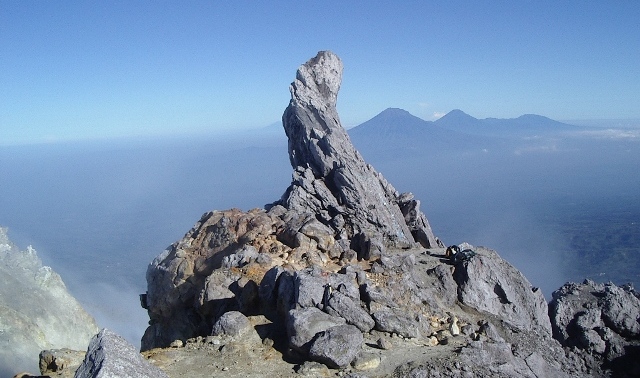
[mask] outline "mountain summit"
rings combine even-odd
[[[409,113],[408,111],[397,108],[388,108],[369,120],[349,130],[350,135],[362,135],[366,133],[372,134],[380,137],[389,136],[396,134],[409,134],[409,135],[426,131],[426,129],[433,126],[432,122],[426,121]]]

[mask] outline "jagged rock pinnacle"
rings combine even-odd
[[[291,84],[290,89],[292,95],[292,99],[300,103],[307,102],[316,107],[320,107],[335,108],[342,78],[343,66],[342,62],[338,56],[328,51],[321,51],[313,58],[299,68],[296,75],[296,80]]]
[[[381,239],[382,244],[398,247],[409,247],[418,242],[427,247],[436,247],[436,240],[424,215],[419,209],[419,203],[409,194],[401,195],[371,166],[367,164],[352,144],[346,131],[341,125],[336,108],[337,96],[341,82],[343,66],[338,56],[329,51],[322,51],[298,69],[296,79],[290,86],[291,100],[283,116],[283,125],[288,138],[290,162],[294,170],[293,181],[279,203],[289,209],[316,214],[317,219],[332,228],[339,239],[353,239],[362,236],[363,240]]]

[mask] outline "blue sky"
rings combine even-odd
[[[412,1],[394,2],[372,1],[186,1],[0,1],[0,145],[76,139],[204,133],[261,127],[278,122],[289,99],[288,87],[298,66],[322,50],[332,50],[342,58],[345,69],[338,107],[344,126],[358,125],[388,107],[399,107],[427,120],[457,108],[477,117],[509,118],[532,112],[556,119],[597,119],[640,118],[640,1]]]

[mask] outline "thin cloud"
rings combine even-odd
[[[531,153],[552,153],[562,151],[558,144],[561,140],[554,138],[544,139],[540,137],[533,137],[531,138],[525,138],[525,139],[535,143],[530,145],[521,147],[514,150],[514,155],[521,155]]]
[[[618,129],[602,129],[600,130],[588,130],[582,131],[575,133],[579,136],[584,136],[598,139],[627,140],[640,140],[640,130]]]

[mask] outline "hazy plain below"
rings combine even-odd
[[[137,140],[117,140],[0,147],[0,225],[9,227],[9,237],[22,249],[32,244],[45,264],[59,272],[70,290],[103,327],[111,328],[138,345],[148,319],[137,297],[146,290],[145,272],[148,263],[166,247],[183,236],[205,211],[235,207],[246,210],[276,201],[288,186],[291,174],[283,128],[273,126],[253,132],[227,135]],[[471,137],[459,144],[454,140],[439,140],[437,135],[416,138],[409,135],[386,138],[368,134],[353,135],[353,142],[367,160],[401,192],[412,191],[420,201],[435,233],[447,244],[466,242],[493,248],[519,269],[551,299],[551,292],[569,280],[591,280],[640,283],[640,129],[600,126],[581,130],[507,139]]]

